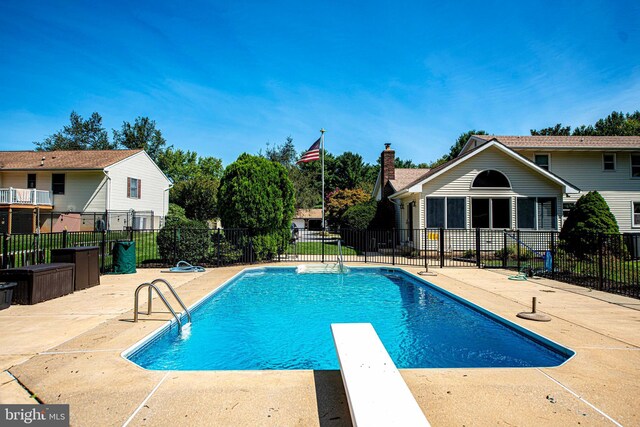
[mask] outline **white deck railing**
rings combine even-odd
[[[0,204],[23,205],[51,205],[51,196],[49,191],[30,189],[11,188],[0,188]]]

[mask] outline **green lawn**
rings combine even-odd
[[[309,255],[322,255],[322,242],[300,242],[298,243],[289,245],[286,254]],[[324,243],[324,255],[338,255],[338,246],[334,243]],[[351,255],[358,255],[358,252],[352,248],[343,246],[342,249],[342,253],[344,256]]]

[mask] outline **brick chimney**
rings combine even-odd
[[[385,150],[381,154],[381,187],[384,188],[388,181],[395,179],[395,151],[390,148],[392,144],[388,143],[385,143]]]

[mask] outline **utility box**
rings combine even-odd
[[[0,282],[16,282],[17,286],[13,290],[13,302],[17,304],[25,304],[30,305],[45,301],[69,294],[74,291],[74,273],[75,265],[70,263],[54,263],[52,264],[43,264],[0,270]]]
[[[131,274],[136,273],[136,258],[135,241],[119,241],[114,243],[113,250],[113,272],[117,274]]]
[[[94,245],[89,247],[79,247],[56,249],[51,249],[51,261],[55,263],[71,263],[75,264],[75,269],[74,290],[76,291],[96,286],[100,284],[99,256],[99,248]]]

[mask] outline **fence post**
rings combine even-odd
[[[396,248],[396,230],[394,227],[392,230],[392,265],[395,265],[395,260],[396,252],[395,254]]]
[[[3,233],[2,240],[2,268],[7,270],[8,266],[8,241],[9,237],[8,237],[7,233]]]
[[[425,271],[428,271],[428,258],[427,260],[428,255],[427,244],[428,232],[426,227],[425,226],[424,232],[423,243],[424,253],[424,257]]]
[[[100,248],[101,254],[101,273],[104,274],[105,272],[105,268],[106,248],[106,230],[102,230],[101,233],[101,244]]]
[[[367,252],[369,244],[368,234],[368,230],[366,229],[365,228],[364,238],[365,242],[364,243],[364,262],[367,263]]]
[[[475,238],[476,242],[475,246],[476,252],[476,264],[479,269],[481,266],[481,260],[480,251],[481,247],[480,236],[481,238],[480,228],[476,228],[476,234]]]
[[[65,228],[63,231],[62,240],[62,248],[67,248],[67,238],[68,232]]]
[[[321,242],[321,262],[324,263],[325,259],[325,228],[323,225],[321,233],[322,237]]]
[[[603,267],[603,234],[599,233],[597,237],[598,251],[598,290],[602,291],[603,287],[604,276]]]
[[[551,231],[551,249],[550,247],[551,252],[551,275],[552,279],[555,279],[556,261],[556,232]]]
[[[444,266],[444,229],[440,227],[439,232],[439,247],[440,267],[443,268]]]
[[[520,229],[516,230],[516,247],[517,265],[517,269],[519,272],[521,268],[520,249]]]
[[[253,253],[253,243],[251,234],[249,234],[249,258],[250,264],[253,264],[254,260]]]
[[[218,267],[221,265],[220,250],[221,252],[221,242],[220,229],[216,229],[217,242],[216,255],[216,263]]]
[[[177,236],[178,232],[177,228],[173,228],[173,254],[172,265],[175,265],[177,261],[176,262],[177,256],[177,243],[178,245]]]
[[[502,266],[503,268],[507,268],[508,255],[507,248],[507,230],[503,230],[503,247]]]

